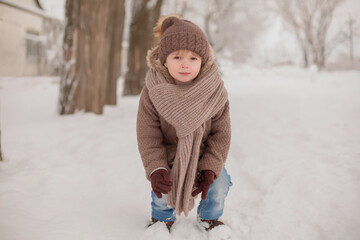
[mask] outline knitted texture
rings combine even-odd
[[[169,166],[173,166],[178,144],[178,139],[175,128],[164,119],[157,111],[151,101],[147,87],[145,86],[141,93],[138,110],[136,128],[138,147],[141,158],[144,168],[146,177],[150,180],[150,175],[156,168],[166,168],[170,174]],[[208,120],[205,124],[205,129],[201,143],[199,153],[200,157],[197,167],[198,172],[205,170],[211,170],[215,172],[216,176],[220,176],[224,164],[226,160],[230,144],[231,133],[229,103],[228,101],[224,106],[213,118]]]
[[[207,39],[205,35],[200,28],[193,23],[187,20],[180,19],[176,17],[168,17],[162,22],[161,29],[162,34],[161,39],[159,45],[159,51],[160,63],[164,64],[168,55],[175,51],[184,49],[185,50],[189,50],[194,52],[201,56],[203,63],[207,62],[209,55],[209,46]]]
[[[146,76],[145,83],[149,91],[149,96],[157,112],[170,124],[175,128],[177,136],[179,140],[174,162],[170,176],[173,183],[173,187],[167,197],[169,207],[175,207],[176,211],[179,215],[183,212],[187,215],[194,205],[194,200],[191,196],[196,175],[200,146],[205,129],[205,122],[215,116],[224,106],[228,100],[228,95],[226,91],[217,66],[215,62],[202,69],[197,78],[190,85],[176,85],[169,82],[168,76],[153,68],[149,70]],[[155,54],[149,58],[150,62],[154,63]],[[158,52],[154,49],[153,54]]]

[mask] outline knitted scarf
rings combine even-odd
[[[174,80],[168,72],[166,68],[160,63],[158,55],[158,46],[148,52],[148,63],[150,68],[145,79],[145,84],[149,91],[149,96],[154,106],[160,115],[170,124],[175,128],[178,139],[178,143],[177,150],[170,176],[173,186],[167,197],[167,201],[169,206],[176,209],[176,212],[179,216],[183,211],[186,217],[194,205],[194,199],[191,195],[196,177],[200,146],[204,131],[205,122],[213,117],[227,102],[228,96],[212,53],[208,61],[204,63],[199,74],[190,84],[182,85],[178,85],[174,84]]]

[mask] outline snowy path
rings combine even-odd
[[[360,72],[317,73],[290,68],[261,70],[249,69],[233,70],[229,68],[224,70],[226,83],[230,95],[233,137],[227,167],[234,183],[227,200],[223,220],[233,229],[233,239],[262,240],[304,239],[309,240],[360,240],[360,123]],[[56,104],[58,92],[57,78],[22,78],[18,79],[0,78],[2,146],[6,160],[0,163],[0,240],[20,240],[137,239],[150,238],[144,230],[150,215],[150,186],[146,180],[136,147],[135,124],[138,97],[120,98],[118,107],[107,107],[103,116],[82,113],[72,116],[59,117],[56,113]],[[189,217],[179,217],[171,236],[161,237],[161,233],[153,233],[160,239],[206,239],[206,235],[197,229],[194,210]]]

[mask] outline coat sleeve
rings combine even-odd
[[[149,97],[148,90],[145,86],[141,93],[137,117],[137,127],[136,127],[138,147],[143,164],[145,169],[146,176],[149,180],[151,172],[158,168],[166,168],[169,172],[169,167],[167,163],[167,155],[166,148],[163,143],[163,134],[160,127],[160,119],[158,113],[152,103]]]
[[[206,147],[204,152],[198,164],[198,171],[207,170],[212,170],[215,174],[217,179],[220,175],[228,154],[230,146],[231,134],[230,114],[229,107],[229,101],[227,101],[223,108],[212,118],[211,130],[206,142]]]

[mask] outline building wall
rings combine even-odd
[[[38,8],[34,0],[10,0],[13,2],[17,4],[20,4],[25,6],[34,8]]]
[[[41,40],[43,24],[43,19],[41,16],[35,15],[0,3],[0,72],[0,76],[22,76],[39,75],[37,59],[30,53],[36,53],[28,50],[26,45],[35,45],[35,42]],[[17,0],[13,2],[37,9],[37,7],[32,0]]]

